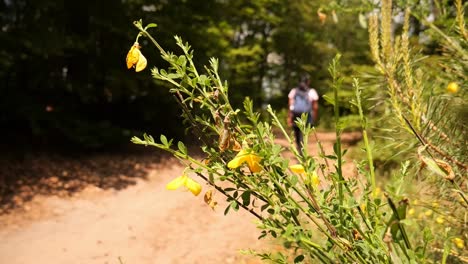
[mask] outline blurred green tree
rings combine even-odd
[[[224,0],[193,1],[179,0],[170,1],[162,0],[92,1],[88,0],[76,2],[52,0],[9,0],[0,2],[0,21],[2,22],[0,76],[2,83],[0,87],[0,124],[3,128],[3,141],[11,143],[32,143],[53,144],[74,143],[78,146],[99,147],[127,142],[130,135],[144,127],[150,133],[162,133],[177,137],[184,137],[178,125],[180,113],[166,89],[160,89],[163,83],[156,83],[144,74],[128,78],[132,71],[126,70],[124,58],[132,42],[132,21],[140,18],[160,25],[154,30],[159,42],[169,50],[177,50],[172,39],[174,34],[181,36],[193,46],[197,65],[205,65],[212,56],[220,59],[222,76],[228,81],[234,106],[240,107],[245,96],[250,96],[259,108],[270,102],[276,109],[285,108],[287,91],[295,85],[300,74],[307,71],[321,94],[327,92],[326,65],[338,50],[344,54],[342,64],[351,66],[368,63],[365,30],[361,28],[355,12],[339,12],[338,5],[334,6],[323,0],[313,2],[298,0],[291,1],[267,0],[244,1]],[[166,63],[155,54],[145,53],[146,40],[142,40],[142,51],[148,59],[149,66],[164,67]],[[318,14],[319,9],[329,17],[322,23]],[[339,16],[339,23],[333,22],[332,13],[335,9]]]

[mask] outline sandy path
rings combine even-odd
[[[33,210],[17,212],[0,217],[0,263],[16,264],[95,263],[119,263],[119,256],[125,264],[134,263],[142,264],[157,263],[259,263],[260,260],[238,254],[239,249],[270,247],[272,242],[257,241],[259,233],[256,229],[253,217],[244,211],[222,215],[225,205],[222,201],[215,212],[203,202],[203,196],[195,197],[187,192],[167,191],[163,188],[167,182],[181,173],[183,168],[170,159],[165,165],[149,171],[148,180],[138,180],[137,184],[120,191],[104,190],[91,186],[69,198],[65,198],[37,196],[29,205]],[[323,134],[321,138],[327,151],[331,151],[334,138],[332,134]],[[315,144],[310,144],[311,151],[316,153]],[[283,140],[278,144],[286,144]]]
[[[164,189],[164,184],[175,175],[181,174],[182,167],[175,165],[168,168],[152,171],[148,181],[140,180],[136,185],[121,191],[104,191],[95,187],[87,189],[74,198],[68,199],[50,197],[40,198],[34,202],[45,210],[44,214],[49,216],[37,221],[0,232],[0,263],[18,264],[41,263],[119,263],[118,256],[126,263],[219,263],[220,257],[227,263],[239,263],[242,258],[236,251],[247,246],[259,246],[256,229],[251,217],[244,212],[239,212],[240,216],[232,213],[224,217],[222,206],[215,211],[205,205],[201,196],[196,197],[186,192],[171,192]]]

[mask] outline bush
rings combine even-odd
[[[400,144],[413,143],[411,150],[422,166],[429,170],[418,170],[424,177],[418,180],[409,160],[402,162],[398,171],[393,171],[382,192],[376,181],[373,152],[380,146],[373,147],[369,133],[369,123],[364,112],[361,94],[363,90],[358,79],[353,79],[354,98],[352,102],[357,112],[354,122],[360,123],[366,159],[358,163],[358,176],[343,175],[342,164],[346,150],[342,149],[340,137],[345,127],[340,116],[339,96],[344,78],[340,73],[339,55],[332,61],[329,68],[333,93],[328,99],[333,108],[337,139],[332,155],[309,156],[306,149],[298,152],[280,120],[271,107],[266,108],[271,122],[261,121],[259,113],[253,111],[253,102],[247,98],[244,102],[244,109],[234,109],[230,104],[227,85],[218,74],[218,60],[212,59],[204,74],[200,74],[192,61],[193,53],[189,46],[176,36],[176,42],[184,54],[178,56],[164,50],[147,31],[154,23],[144,27],[141,21],[134,23],[140,32],[136,38],[145,37],[150,39],[170,66],[168,70],[152,68],[153,78],[173,84],[170,91],[182,109],[185,122],[200,141],[205,158],[200,160],[190,154],[182,142],[175,143],[162,135],[157,141],[146,133],[143,138],[131,138],[135,144],[150,145],[170,152],[187,166],[183,174],[167,184],[167,189],[187,188],[195,195],[202,193],[202,186],[192,177],[197,176],[213,187],[204,193],[206,204],[215,207],[214,192],[221,193],[229,203],[225,213],[243,208],[257,218],[261,238],[270,237],[281,239],[289,250],[275,253],[249,252],[277,263],[295,262],[316,263],[414,263],[460,261],[464,260],[463,213],[467,205],[464,174],[466,167],[460,153],[449,154],[442,151],[419,132],[431,102],[424,94],[422,84],[413,76],[412,59],[407,41],[409,14],[408,9],[401,39],[393,44],[390,39],[391,2],[387,0],[382,3],[381,24],[374,15],[370,20],[370,43],[377,67],[384,79],[388,93],[388,109],[398,122],[392,124],[408,133]],[[288,148],[299,162],[288,160],[280,155],[284,148],[274,143],[274,130],[281,131],[290,144]],[[301,119],[298,124],[306,135],[314,131]],[[142,54],[136,51],[134,58],[137,65]],[[441,133],[433,123],[432,132]],[[420,140],[422,147],[415,145]]]

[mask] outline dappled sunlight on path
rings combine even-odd
[[[84,191],[79,195],[70,199],[58,199],[54,197],[43,197],[37,201],[46,216],[36,221],[0,231],[0,263],[113,263],[118,263],[118,256],[126,263],[218,263],[220,258],[229,263],[237,263],[248,260],[236,252],[240,249],[259,246],[256,229],[252,218],[246,212],[239,212],[240,216],[232,213],[224,218],[222,205],[215,211],[204,204],[202,196],[196,197],[187,192],[171,192],[164,189],[165,183],[184,169],[180,165],[169,165],[164,168],[150,171],[149,181],[140,180],[136,185],[121,191],[105,191],[95,187]],[[4,216],[1,220],[7,221],[8,216]],[[174,163],[173,159],[167,163]]]
[[[147,167],[146,176],[135,178],[135,184],[121,190],[100,188],[95,185],[90,185],[68,197],[52,195],[37,195],[24,205],[30,209],[15,210],[0,217],[0,263],[18,264],[93,263],[119,263],[119,256],[125,264],[136,263],[140,264],[163,263],[261,263],[258,259],[238,254],[239,249],[258,249],[275,247],[272,242],[265,240],[256,240],[260,233],[256,228],[254,217],[241,209],[237,213],[231,212],[225,217],[223,213],[226,204],[219,193],[217,199],[220,203],[214,211],[204,203],[202,194],[195,198],[190,192],[165,190],[165,184],[182,173],[183,168],[175,159],[162,159],[158,164]],[[327,154],[331,154],[335,134],[327,133],[319,133],[319,138],[322,142]],[[318,149],[312,138],[308,149],[315,155]],[[283,146],[287,145],[286,139],[278,139],[277,143]],[[293,159],[292,154],[285,152],[286,156]],[[209,188],[204,185],[204,192]]]

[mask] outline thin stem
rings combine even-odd
[[[237,201],[234,197],[225,192],[224,189],[211,182],[206,176],[198,172],[195,172],[197,175],[203,179],[228,198]],[[264,221],[264,218],[254,211],[253,208],[249,208],[246,206],[242,204],[244,203],[237,202],[238,205],[253,215],[260,220]]]
[[[353,87],[354,86],[355,87],[356,103],[358,110],[361,122],[361,125],[363,129],[363,136],[369,167],[370,176],[370,180],[372,189],[372,193],[374,193],[376,188],[375,174],[375,170],[374,168],[372,150],[370,147],[368,138],[367,133],[367,122],[364,116],[361,100],[361,92],[359,88],[359,84],[357,79],[354,79]]]
[[[391,198],[387,195],[386,194],[388,203],[397,221],[397,223],[396,223],[402,235],[404,241],[407,248],[410,249],[412,248],[408,237],[404,227],[400,222],[403,219],[401,219],[397,209]]]
[[[302,237],[299,240],[300,243],[305,246],[319,258],[322,262],[327,263],[334,263],[332,259],[325,254],[325,250],[322,247],[315,243]],[[324,261],[326,260],[327,262]]]
[[[343,182],[345,181],[342,174],[342,162],[341,139],[341,130],[339,122],[339,100],[338,93],[340,86],[337,68],[339,61],[340,55],[337,55],[332,63],[331,70],[332,75],[333,79],[334,105],[335,130],[336,134],[336,141],[334,149],[337,157],[336,166],[336,173],[338,177],[339,182],[338,183],[338,193],[340,205],[339,208],[340,222],[343,223],[344,219],[342,204],[344,200],[343,189]]]
[[[336,245],[342,249],[344,249],[341,244],[337,242],[336,237],[336,230],[334,235],[333,233],[334,228],[332,226],[332,230],[329,231],[333,234],[330,234],[324,230],[314,218],[293,198],[289,195],[287,195],[287,193],[281,185],[281,184],[274,179],[272,179],[272,180],[275,185],[284,195],[288,200],[288,201],[292,203],[304,213],[316,226],[320,231],[324,234]],[[309,206],[315,210],[316,209],[308,200],[302,193],[293,187],[293,191],[294,189],[298,195],[299,194],[304,201],[309,204]],[[327,221],[324,222],[327,223]]]
[[[294,142],[293,144],[292,140],[288,134],[285,129],[281,124],[278,118],[271,108],[271,105],[268,105],[267,109],[268,113],[272,116],[275,121],[277,127],[280,128],[281,131],[287,140],[289,144],[289,150],[296,156],[294,157],[299,157],[300,155],[296,148],[294,147],[293,146]]]
[[[330,164],[329,166],[328,159],[324,156],[326,156],[323,146],[321,143],[321,142],[317,135],[317,132],[314,127],[313,129],[313,133],[316,141],[319,148],[319,154],[323,159],[329,171],[330,167]],[[324,171],[322,169],[322,174],[325,175]]]
[[[153,43],[159,50],[163,56],[163,57],[167,57],[169,56],[168,54],[159,44],[142,26],[139,22],[135,21],[134,24],[141,32],[146,37],[150,39]]]

